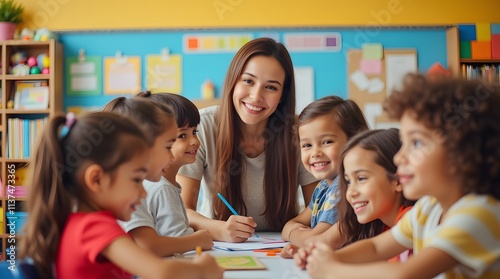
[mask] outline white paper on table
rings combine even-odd
[[[401,89],[402,85],[402,81],[405,75],[409,73],[417,72],[417,59],[416,54],[386,54],[386,89],[387,95],[390,95],[393,89]]]
[[[229,251],[251,251],[259,249],[282,248],[289,242],[284,241],[281,239],[265,237],[258,237],[260,238],[254,237],[249,238],[246,242],[236,243],[224,242],[214,241],[214,249],[224,250]]]

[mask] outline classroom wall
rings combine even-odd
[[[397,28],[378,30],[367,30],[356,28],[296,29],[248,29],[240,31],[232,30],[206,30],[201,33],[205,35],[212,34],[250,34],[255,38],[270,35],[283,42],[283,37],[285,33],[304,32],[309,34],[339,32],[342,37],[342,48],[340,52],[317,51],[290,51],[294,67],[312,67],[314,72],[314,98],[316,99],[329,95],[337,95],[344,98],[348,97],[347,57],[346,53],[350,49],[360,49],[363,43],[381,43],[385,49],[415,49],[417,53],[419,71],[426,72],[435,61],[447,66],[446,47],[446,28]],[[201,86],[205,80],[209,79],[214,83],[217,96],[220,96],[223,83],[227,69],[235,52],[197,53],[187,53],[183,51],[183,36],[187,34],[200,34],[198,30],[176,31],[162,31],[86,32],[70,32],[61,34],[60,39],[64,46],[65,61],[70,57],[77,57],[79,49],[84,49],[88,56],[114,56],[117,49],[127,56],[140,56],[142,60],[142,75],[143,79],[142,88],[147,88],[144,61],[147,54],[159,54],[162,48],[168,47],[172,54],[182,54],[182,95],[190,99],[202,99]],[[118,95],[112,95],[101,94],[97,96],[64,96],[64,106],[101,106]],[[70,69],[66,68],[64,72],[68,73]]]
[[[121,1],[115,0],[21,0],[26,8],[26,24],[32,28],[46,27],[53,30],[87,30],[120,29],[190,28],[281,27],[373,25],[378,26],[403,25],[424,25],[487,22],[500,22],[500,1],[494,0],[471,1],[467,0],[368,0],[356,1],[312,0],[308,1],[298,0],[184,0],[180,1],[164,0]]]

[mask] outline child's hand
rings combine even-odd
[[[199,230],[195,232],[194,231],[193,235],[196,239],[196,243],[194,243],[198,246],[201,246],[203,250],[211,250],[213,247],[213,241],[211,236],[208,231],[209,230]]]
[[[334,263],[336,262],[336,258],[334,254],[334,250],[325,243],[319,242],[314,244],[313,249],[309,252],[309,256],[307,257],[307,261],[306,268],[310,276],[314,278],[322,278],[331,272],[334,268]]]
[[[296,246],[292,244],[288,244],[284,246],[284,247],[280,253],[280,255],[282,258],[289,259],[293,258],[295,254],[296,254],[299,248],[299,247]]]
[[[201,267],[203,276],[200,278],[209,279],[218,279],[223,278],[223,275],[224,269],[218,265],[214,257],[206,253],[202,253],[200,256],[196,256],[194,259],[194,263],[200,266]]]
[[[298,249],[294,256],[294,259],[297,266],[298,267],[302,269],[305,269],[307,264],[307,258],[310,254],[312,250],[315,246],[315,241],[312,241],[306,240],[306,244],[305,246]]]
[[[302,247],[298,249],[298,250],[293,256],[296,266],[302,269],[305,269],[307,264],[307,258],[309,255],[309,253],[307,249],[303,247]]]
[[[244,242],[254,234],[255,230],[254,228],[258,225],[256,223],[252,217],[241,216],[231,215],[225,223],[223,230],[223,237],[224,241],[229,242]]]

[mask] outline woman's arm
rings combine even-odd
[[[138,246],[128,237],[123,236],[116,239],[101,251],[101,254],[110,261],[130,273],[142,278],[187,278],[197,279],[200,278],[215,279],[222,278],[223,273],[223,269],[219,267],[215,259],[206,253],[203,253],[200,257],[196,257],[193,261],[180,261],[169,259],[162,259],[143,249]]]
[[[195,179],[180,175],[177,175],[176,179],[182,188],[181,196],[185,205],[190,225],[195,231],[203,229],[208,230],[214,240],[230,242],[241,242],[245,241],[252,236],[257,225],[251,217],[231,215],[227,221],[214,220],[206,217],[196,212],[197,203],[200,186],[200,181]]]

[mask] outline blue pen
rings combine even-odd
[[[221,193],[218,193],[217,195],[228,208],[233,214],[233,215],[238,216],[240,215],[236,212],[236,211],[229,203],[224,197]],[[259,236],[255,233],[254,233],[257,238],[259,238]]]

